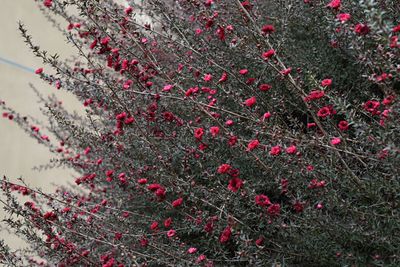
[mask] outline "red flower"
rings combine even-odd
[[[231,236],[232,232],[231,227],[229,226],[227,226],[223,231],[221,234],[219,239],[220,243],[224,243],[228,242]]]
[[[303,211],[304,210],[304,206],[303,203],[299,202],[301,201],[296,200],[296,201],[293,205],[294,210],[299,213]]]
[[[393,34],[394,33],[400,32],[400,24],[396,26],[392,29]]]
[[[329,107],[326,106],[322,108],[317,112],[317,116],[320,117],[324,118],[330,115],[331,115],[331,111]]]
[[[275,156],[280,154],[281,152],[281,148],[278,144],[277,146],[272,147],[269,154],[272,156]]]
[[[271,216],[275,216],[280,214],[280,205],[278,204],[272,204],[267,210],[268,214]]]
[[[378,114],[377,108],[378,109],[380,105],[380,103],[378,101],[371,100],[367,101],[364,105],[364,109],[369,112],[373,114],[373,115]]]
[[[231,136],[228,141],[228,145],[232,147],[233,146],[237,143],[238,138],[235,136]]]
[[[260,91],[267,91],[271,89],[273,87],[271,85],[267,84],[261,84],[259,87]]]
[[[256,102],[256,98],[254,96],[250,98],[246,100],[245,100],[244,104],[248,107],[252,107]]]
[[[265,238],[261,236],[255,241],[255,242],[257,246],[262,246],[265,240]]]
[[[297,153],[297,149],[295,145],[293,145],[291,146],[286,149],[286,153],[290,154],[294,154]]]
[[[359,35],[365,35],[369,33],[370,31],[370,27],[369,29],[368,25],[359,23],[355,26],[354,31]]]
[[[52,0],[44,0],[43,4],[45,5],[43,6],[50,7],[52,6]]]
[[[270,200],[266,195],[260,194],[255,197],[255,203],[260,206],[265,207],[263,206],[267,206],[271,204]]]
[[[219,26],[218,27],[216,31],[217,36],[218,34],[218,38],[222,41],[226,40],[225,39],[225,29],[223,27]]]
[[[275,30],[274,26],[272,25],[264,25],[261,30],[263,34],[270,34],[274,32]]]
[[[341,5],[341,0],[333,0],[326,6],[333,9],[339,9]]]
[[[130,7],[127,7],[124,11],[126,15],[130,15],[132,13],[133,9],[133,8],[129,6]]]
[[[148,191],[149,190],[153,192],[154,192],[162,187],[160,184],[152,184],[148,185],[147,189],[148,187]]]
[[[138,184],[146,184],[147,183],[147,179],[145,178],[141,178],[138,180]]]
[[[243,181],[241,179],[237,178],[234,178],[230,180],[228,185],[228,189],[233,192],[237,192],[243,185]]]
[[[150,227],[151,230],[157,230],[158,228],[158,223],[159,222],[156,221],[152,222],[152,223]]]
[[[256,138],[255,140],[251,140],[249,143],[247,147],[247,151],[251,151],[258,147],[259,143],[259,142]]]
[[[224,72],[221,76],[221,77],[218,82],[219,83],[223,82],[227,80],[228,76],[226,72]]]
[[[262,54],[263,59],[265,60],[269,59],[275,54],[275,50],[273,49],[271,49],[267,51]]]
[[[290,68],[291,67],[287,68],[281,71],[280,73],[285,76],[289,75],[290,74],[292,69]]]
[[[35,74],[39,74],[43,73],[43,68],[38,68],[37,70],[36,68]]]
[[[343,120],[344,121],[340,121],[338,125],[339,129],[342,131],[348,130],[349,126],[349,123],[348,122]]]
[[[203,128],[197,128],[196,130],[195,128],[194,134],[195,138],[199,140],[201,140],[203,135],[204,135],[204,131]]]
[[[331,86],[332,82],[332,79],[325,79],[321,81],[321,86],[326,87],[327,87]]]
[[[389,95],[389,96],[383,99],[382,104],[386,106],[389,105],[391,105],[394,101],[395,100],[395,96],[393,95]]]
[[[269,112],[265,112],[267,113],[264,113],[262,117],[262,121],[266,121],[265,120],[270,118],[271,117],[271,113]]]
[[[155,195],[161,199],[163,199],[165,197],[166,193],[166,189],[163,187],[160,188],[155,191]]]
[[[317,90],[313,90],[315,91],[311,91],[308,96],[304,98],[304,101],[307,102],[319,99],[325,96],[325,92],[323,91]]]
[[[172,202],[172,206],[174,207],[178,207],[182,205],[183,201],[183,198],[180,198],[176,199],[176,200]]]
[[[231,165],[227,164],[222,164],[218,167],[217,172],[217,173],[222,174],[226,173],[231,169]]]
[[[216,126],[214,126],[210,128],[210,132],[213,137],[216,137],[220,131],[220,128]]]
[[[170,218],[168,218],[164,221],[164,225],[167,229],[168,228],[171,226],[172,222],[172,218],[168,217]]]

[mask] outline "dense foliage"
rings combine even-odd
[[[20,30],[27,44],[45,65],[35,73],[58,89],[71,91],[83,103],[87,116],[69,113],[55,97],[38,96],[48,110],[49,124],[41,126],[2,103],[3,116],[17,123],[58,157],[45,167],[69,167],[80,173],[72,187],[58,189],[53,195],[4,179],[2,185],[6,210],[12,215],[5,222],[29,242],[31,249],[16,253],[3,244],[0,261],[11,265],[34,264],[67,266],[400,266],[400,163],[399,159],[400,19],[400,3],[392,0],[328,1],[209,0],[143,1],[124,8],[109,0],[46,0],[37,2],[42,11],[76,48],[76,58],[64,62],[40,49],[21,23]],[[28,196],[32,199],[20,205],[14,192]],[[59,25],[53,16],[63,17],[67,25]],[[50,67],[57,72],[53,75],[45,73]],[[69,12],[71,6],[80,12]]]

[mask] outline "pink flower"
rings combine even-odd
[[[336,137],[332,139],[331,138],[330,144],[335,146],[340,144],[341,143],[341,139]]]
[[[205,75],[203,79],[204,81],[209,82],[212,80],[212,75],[210,74],[205,74]]]
[[[203,254],[202,254],[197,258],[196,263],[199,263],[205,260],[206,258],[207,257]]]
[[[172,229],[167,232],[167,236],[170,238],[176,235],[176,231]]]
[[[267,206],[271,204],[270,200],[266,195],[260,194],[255,197],[255,203],[260,206],[265,207],[263,206]]]
[[[238,72],[242,75],[246,75],[248,72],[248,70],[247,69],[243,69]]]
[[[188,249],[188,253],[191,254],[196,253],[197,252],[197,248],[192,247]]]
[[[221,234],[219,239],[220,243],[224,243],[228,242],[231,236],[232,232],[231,227],[229,226],[227,226],[223,231]]]
[[[214,127],[210,127],[210,132],[213,137],[216,137],[220,131],[220,128],[216,126],[212,126]]]
[[[321,81],[321,86],[326,87],[327,87],[331,86],[332,82],[332,79],[325,79]]]
[[[227,120],[225,123],[226,126],[232,126],[234,123],[234,121],[232,120]]]
[[[230,180],[228,185],[228,189],[233,192],[237,192],[243,185],[243,181],[241,179],[237,178],[234,178]]]
[[[290,154],[294,154],[297,153],[297,149],[295,145],[293,145],[291,146],[286,149],[286,153]]]
[[[252,107],[256,102],[256,98],[254,96],[250,98],[246,100],[245,100],[244,104],[248,107]]]
[[[162,90],[163,91],[169,91],[167,92],[171,91],[172,87],[173,89],[173,85],[168,84],[167,86],[166,84]]]
[[[272,156],[276,156],[280,154],[281,152],[281,148],[278,144],[277,146],[272,147],[269,154]]]
[[[262,54],[263,59],[265,60],[270,59],[274,54],[275,56],[275,50],[273,49],[271,49],[267,51]]]
[[[341,0],[333,0],[326,6],[333,9],[339,9],[341,5]]]
[[[180,198],[176,199],[176,200],[172,202],[172,206],[174,207],[178,207],[182,205],[183,201],[183,198]]]
[[[351,18],[351,15],[348,13],[342,13],[337,15],[337,19],[341,21],[343,23],[347,21]]]
[[[218,167],[217,172],[217,173],[222,174],[226,173],[231,169],[231,165],[227,164],[222,164]]]
[[[256,138],[255,140],[251,140],[248,145],[247,147],[247,151],[251,151],[258,147],[259,146],[259,142]]]
[[[203,31],[203,30],[199,28],[195,30],[195,34],[198,35],[200,35]]]
[[[43,68],[39,68],[35,70],[35,74],[39,74],[43,73]]]

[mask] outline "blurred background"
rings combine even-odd
[[[49,67],[43,65],[40,59],[34,57],[23,41],[18,30],[18,21],[22,21],[26,26],[35,43],[43,49],[48,50],[50,54],[58,53],[61,59],[66,58],[75,51],[67,44],[63,35],[51,26],[38,8],[35,0],[1,0],[0,19],[0,100],[5,101],[7,105],[17,111],[22,115],[31,115],[43,121],[44,117],[40,111],[35,93],[29,88],[29,83],[34,84],[44,96],[54,92],[69,110],[81,109],[82,105],[70,94],[50,86],[41,80],[38,75],[34,75],[34,70],[41,67],[50,72]],[[35,140],[31,138],[13,122],[0,117],[0,176],[6,175],[14,181],[21,176],[28,184],[34,187],[40,187],[47,192],[51,192],[56,187],[52,184],[64,184],[68,181],[72,181],[73,173],[69,170],[54,170],[38,172],[31,169],[35,166],[48,163],[52,156],[46,148],[38,144]],[[4,239],[13,249],[22,247],[26,244],[4,229],[4,224],[0,223],[0,238]],[[0,203],[0,220],[4,219],[5,213]],[[61,22],[66,26],[67,22]]]

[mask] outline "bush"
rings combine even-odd
[[[38,4],[49,20],[54,15],[63,17],[69,27],[60,29],[76,48],[77,56],[72,65],[42,51],[33,41],[22,23],[20,29],[26,42],[36,56],[42,58],[46,69],[53,68],[57,74],[51,75],[38,68],[37,73],[44,81],[74,94],[84,105],[87,115],[82,117],[65,110],[54,97],[41,98],[49,112],[49,127],[41,128],[3,104],[4,116],[13,120],[59,157],[47,167],[67,166],[81,174],[70,188],[61,187],[51,195],[4,178],[2,185],[7,212],[16,215],[7,223],[29,242],[30,249],[17,253],[2,245],[3,262],[11,264],[37,264],[65,266],[398,266],[400,262],[399,102],[400,44],[400,6],[390,0],[340,1],[289,1],[187,0],[171,1],[151,0],[124,8],[110,1],[46,0]],[[30,195],[31,199],[20,206],[14,192]],[[71,7],[79,9],[79,16],[68,12]]]

